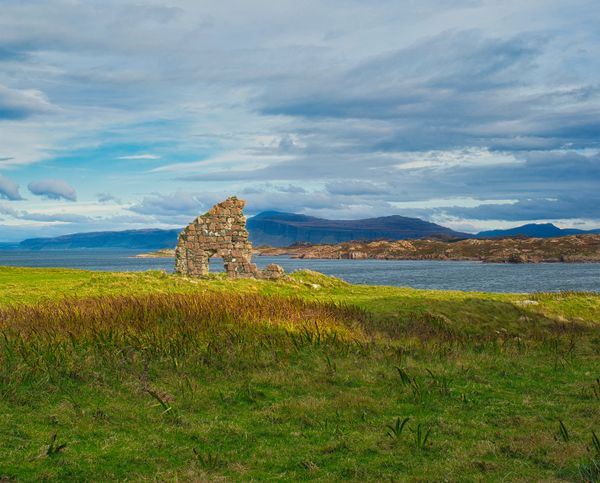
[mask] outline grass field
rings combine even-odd
[[[99,273],[71,270],[0,268],[0,481],[110,481],[302,480],[409,481],[598,481],[600,474],[600,295],[580,293],[544,294],[494,294],[430,291],[388,287],[355,286],[312,272],[298,272],[285,281],[228,280],[216,274],[207,280],[190,280],[157,272],[135,273]]]

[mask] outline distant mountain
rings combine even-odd
[[[314,244],[337,243],[353,240],[365,240],[388,239],[393,240],[431,237],[445,239],[462,238],[470,236],[439,225],[418,219],[399,216],[392,216],[359,220],[330,220],[295,214],[269,211],[248,219],[247,224],[252,242],[256,245],[286,246],[302,242]],[[23,240],[18,248],[31,249],[109,248],[128,248],[144,250],[155,250],[175,247],[179,230],[146,229],[138,230],[79,233],[51,238],[38,238]]]
[[[288,246],[295,243],[326,244],[333,244],[353,240],[369,240],[386,239],[393,240],[431,237],[448,239],[455,238],[465,238],[473,235],[457,232],[445,227],[416,218],[403,217],[398,215],[357,220],[331,220],[297,214],[268,211],[259,214],[249,219],[247,224],[250,234],[250,238],[254,245]]]
[[[409,218],[396,215],[358,220],[331,220],[297,214],[268,211],[249,218],[247,223],[251,240],[255,246],[266,245],[277,247],[283,247],[298,243],[323,244],[334,244],[351,241],[418,239],[423,238],[453,239],[477,237],[484,238],[524,236],[546,238],[577,234],[600,233],[600,230],[585,231],[574,229],[561,229],[551,224],[531,224],[506,230],[485,231],[475,235],[457,232],[445,227],[416,218]],[[148,251],[175,247],[180,229],[145,229],[139,230],[114,231],[79,233],[50,238],[38,238],[23,240],[17,248],[40,250],[45,249],[106,248],[128,248],[143,251]],[[9,248],[16,248],[15,244],[0,244],[0,249]]]
[[[127,248],[145,250],[153,250],[163,248],[173,248],[177,243],[177,237],[180,230],[178,229],[169,230],[157,229],[144,229],[140,230],[112,231],[101,232],[79,233],[50,238],[37,238],[24,240],[19,244],[19,248],[40,250],[38,249],[59,249],[82,248]]]
[[[541,238],[559,237],[563,236],[583,234],[600,234],[600,229],[585,231],[587,230],[571,229],[562,229],[551,223],[547,223],[543,224],[528,224],[513,228],[504,230],[495,230],[479,232],[476,236],[480,238],[513,237],[517,236],[521,236]]]

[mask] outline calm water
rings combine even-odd
[[[600,264],[526,264],[522,265],[486,264],[474,262],[413,261],[353,260],[301,260],[279,257],[255,257],[254,261],[261,267],[273,262],[280,264],[288,271],[307,268],[338,277],[352,283],[407,286],[416,288],[503,292],[523,292],[568,290],[600,292]],[[106,271],[142,271],[151,269],[173,271],[173,259],[143,259],[129,258],[139,252],[128,250],[101,250],[87,249],[80,250],[27,251],[23,250],[0,250],[0,265],[39,267],[59,267]],[[211,271],[223,271],[222,262],[216,259],[211,261]]]

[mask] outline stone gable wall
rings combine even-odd
[[[246,219],[242,212],[246,202],[234,196],[214,206],[205,214],[197,218],[180,233],[175,255],[176,259],[176,272],[191,277],[201,277],[209,274],[209,259],[213,256],[223,258],[226,273],[231,277],[279,278],[283,275],[283,269],[277,265],[269,265],[264,272],[260,271],[252,261],[252,246],[246,226]]]

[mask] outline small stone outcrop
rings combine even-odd
[[[285,273],[284,269],[279,265],[274,263],[266,266],[265,268],[261,273],[261,277],[273,280],[279,279],[284,277]]]
[[[205,214],[197,218],[191,223],[179,234],[177,247],[175,251],[175,268],[177,273],[192,277],[202,277],[209,274],[209,258],[218,257],[223,259],[225,270],[229,277],[250,277],[276,279],[281,278],[284,274],[283,268],[275,264],[271,264],[263,271],[259,270],[252,261],[252,246],[246,226],[246,219],[242,212],[246,202],[233,196],[214,206]]]

